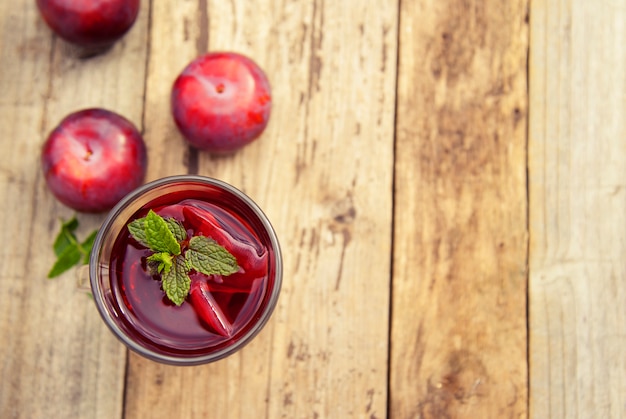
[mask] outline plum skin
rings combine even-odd
[[[171,107],[175,123],[187,141],[196,148],[219,154],[232,152],[248,144],[259,137],[268,124],[271,110],[271,88],[267,77],[261,68],[251,59],[241,54],[232,52],[212,52],[200,56],[187,65],[174,82],[171,95]]]
[[[139,12],[140,0],[37,0],[37,5],[44,20],[52,31],[68,42],[80,46],[90,48],[107,48],[123,36],[133,25]]]
[[[49,135],[42,148],[41,162],[46,183],[53,194],[62,204],[81,212],[102,212],[110,209],[123,197],[142,184],[145,177],[147,165],[147,153],[144,141],[140,133],[132,123],[120,115],[104,109],[91,108],[75,112],[65,117]]]

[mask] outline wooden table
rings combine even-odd
[[[33,0],[0,3],[0,142],[0,186],[2,193],[0,299],[0,418],[520,418],[624,418],[626,411],[626,0],[486,0],[143,1],[139,19],[124,39],[104,55],[81,60],[41,22]],[[141,129],[149,148],[148,180],[189,172],[220,178],[247,192],[267,212],[280,237],[285,262],[284,284],[277,309],[267,327],[249,346],[227,359],[205,366],[184,368],[159,365],[126,351],[101,321],[92,301],[77,287],[74,272],[50,281],[45,276],[55,257],[50,248],[61,218],[70,218],[74,212],[55,201],[44,182],[39,161],[40,148],[48,132],[69,112],[91,106],[105,107],[126,116]],[[252,56],[266,71],[274,88],[271,122],[261,139],[229,157],[216,157],[187,147],[171,121],[168,96],[174,78],[193,57],[213,50],[233,50]],[[99,226],[105,216],[80,214],[80,236]]]

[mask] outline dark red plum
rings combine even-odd
[[[58,200],[69,207],[82,212],[102,212],[110,209],[124,196],[142,184],[146,173],[147,155],[144,140],[134,125],[125,118],[113,112],[102,109],[85,109],[71,114],[64,118],[50,134],[43,146],[41,160],[45,179],[50,190]]]
[[[241,54],[230,52],[216,52],[203,55],[191,62],[176,79],[172,88],[171,105],[175,123],[188,142],[196,148],[215,153],[227,153],[232,152],[248,144],[259,137],[266,127],[269,120],[271,108],[271,91],[269,82],[263,70],[251,59]]]
[[[89,49],[105,49],[109,47],[124,35],[133,25],[139,13],[140,0],[37,0],[37,5],[44,20],[51,29],[62,38],[68,42]]]

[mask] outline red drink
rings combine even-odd
[[[132,349],[152,359],[162,362],[187,365],[213,361],[228,355],[248,342],[265,324],[276,302],[281,281],[281,266],[280,253],[274,232],[263,214],[250,199],[232,187],[211,179],[192,176],[183,176],[163,179],[147,185],[123,200],[112,212],[104,223],[95,244],[90,267],[92,286],[97,305],[104,319],[118,337]],[[160,278],[148,269],[146,259],[152,252],[132,237],[126,226],[131,221],[145,216],[150,209],[162,217],[176,219],[185,229],[188,237],[201,235],[213,239],[231,253],[237,261],[238,271],[227,276],[207,275],[191,270],[189,274],[191,285],[189,294],[181,305],[177,306],[168,299],[162,288]]]

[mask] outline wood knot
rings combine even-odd
[[[353,223],[356,218],[357,213],[353,203],[352,195],[348,195],[341,199],[335,202],[331,210],[331,214],[332,218],[336,223],[345,225]]]
[[[487,370],[481,359],[475,354],[466,350],[457,350],[450,353],[446,359],[446,363],[442,367],[441,376],[429,378],[427,394],[420,404],[420,411],[422,417],[454,417],[460,406],[469,404],[474,399],[486,396],[489,391]]]

